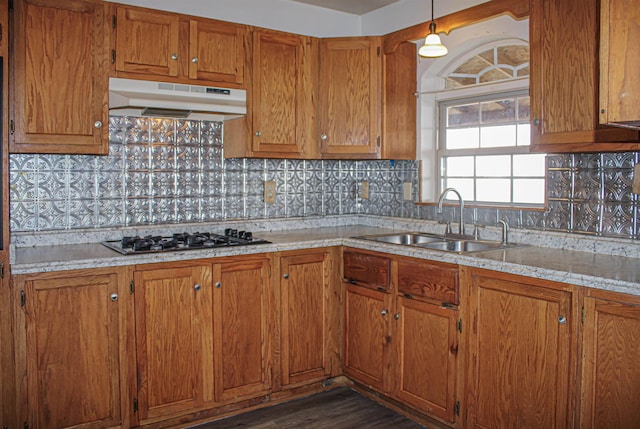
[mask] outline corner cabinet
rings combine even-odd
[[[463,281],[468,289],[468,320],[473,321],[465,332],[468,347],[466,385],[466,428],[561,428],[574,427],[573,396],[574,396],[577,317],[577,294],[572,286],[497,272],[462,267]]]
[[[582,152],[636,150],[640,149],[640,134],[636,131],[599,125],[599,52],[598,45],[600,0],[568,0],[564,1],[532,0],[530,6],[531,73],[530,78],[532,151],[545,152]]]
[[[609,428],[630,429],[638,427],[640,420],[640,412],[638,391],[640,384],[640,341],[640,297],[589,289],[584,300],[584,315],[582,365],[582,378],[580,420],[578,427],[586,429]]]
[[[90,0],[73,0],[62,2],[55,0],[15,0],[12,37],[13,50],[10,89],[12,110],[10,114],[12,125],[10,140],[10,151],[16,153],[102,154],[108,153],[108,48],[109,44],[104,3]]]
[[[130,428],[133,405],[129,400],[129,381],[134,377],[126,364],[133,346],[129,342],[133,337],[129,331],[132,299],[125,281],[125,272],[114,269],[93,269],[87,270],[16,276],[14,280],[15,326],[18,419],[20,427],[47,428]]]
[[[637,74],[640,67],[640,47],[637,43],[640,38],[640,9],[636,0],[601,0],[600,41],[600,123],[624,126],[632,125],[640,128],[640,79]]]
[[[319,129],[321,144],[321,157],[329,159],[343,158],[376,159],[380,157],[381,137],[381,111],[380,107],[381,93],[381,76],[382,68],[381,39],[377,37],[323,38],[320,43],[319,122]]]

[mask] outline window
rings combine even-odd
[[[481,203],[512,205],[543,205],[545,196],[545,154],[529,154],[530,134],[529,97],[525,91],[510,93],[489,95],[470,98],[444,101],[439,103],[440,115],[440,142],[438,152],[441,190],[452,186],[460,192],[465,200]]]

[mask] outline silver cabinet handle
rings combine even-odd
[[[102,128],[102,122],[100,121],[96,121],[94,122],[94,126],[97,130],[98,129]]]
[[[255,135],[259,137],[263,135],[262,134],[260,131],[256,131]]]
[[[194,63],[198,63],[198,59],[199,58],[195,57],[193,58],[192,58],[191,62]]]
[[[110,299],[112,302],[116,302],[118,300],[119,296],[117,293],[113,293],[110,295]]]
[[[287,273],[286,272],[283,276],[283,278],[288,280],[289,278],[289,274]]]
[[[197,291],[199,291],[201,288],[202,287],[201,284],[195,284],[194,286],[194,290]]]
[[[382,317],[383,316],[386,316],[388,313],[389,312],[385,309],[384,308],[381,312]]]
[[[215,285],[216,288],[221,288],[221,282],[216,282]]]
[[[563,315],[562,315],[558,317],[558,323],[561,324],[566,324],[567,320],[565,316]]]
[[[394,319],[397,320],[401,319],[400,318],[400,314],[399,313],[395,313],[394,315]]]
[[[536,118],[536,119],[533,120],[533,124],[536,126],[540,125],[540,120]]]
[[[171,59],[173,60],[177,60],[178,59],[178,55],[174,53],[174,54],[171,55]]]
[[[328,137],[327,135],[323,133],[323,135],[322,133],[320,137],[321,139],[321,140],[325,141],[329,138]]]

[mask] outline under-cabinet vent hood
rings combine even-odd
[[[240,117],[246,114],[246,90],[182,84],[117,78],[109,78],[109,104],[110,114],[115,115],[170,117],[179,117],[199,120],[221,120]]]

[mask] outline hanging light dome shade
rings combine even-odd
[[[432,19],[429,27],[430,33],[426,36],[424,44],[419,48],[418,54],[423,57],[434,58],[443,56],[448,53],[448,49],[443,45],[439,36],[436,32],[436,25],[433,18],[433,0],[432,1]]]

